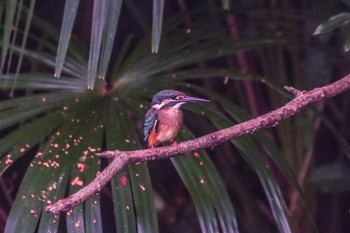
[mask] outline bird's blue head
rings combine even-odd
[[[153,108],[158,109],[167,108],[165,107],[179,108],[182,104],[190,102],[208,102],[210,101],[205,99],[189,96],[187,96],[182,92],[175,90],[163,90],[154,95],[154,96],[151,103],[152,107]]]

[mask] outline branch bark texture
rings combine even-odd
[[[350,74],[331,84],[308,91],[300,91],[291,87],[285,87],[285,89],[293,94],[294,98],[283,106],[277,109],[253,119],[247,121],[206,135],[195,139],[179,143],[175,146],[166,146],[157,148],[129,151],[105,151],[96,155],[103,157],[113,158],[113,161],[89,184],[77,192],[66,198],[47,206],[45,210],[49,212],[56,213],[69,210],[101,190],[101,189],[113,176],[125,166],[129,164],[149,161],[152,160],[170,158],[182,154],[190,153],[199,149],[207,148],[211,148],[224,142],[243,135],[253,133],[258,130],[265,128],[273,127],[277,126],[279,122],[292,116],[308,105],[334,96],[350,89]]]

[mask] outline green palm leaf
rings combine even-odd
[[[128,175],[131,186],[131,190],[133,194],[133,200],[135,207],[137,218],[137,224],[138,232],[158,232],[157,218],[154,203],[152,199],[153,193],[149,172],[147,167],[144,163],[139,165],[133,165],[128,167]],[[122,115],[116,118],[124,124],[118,124],[118,128],[115,129],[119,132],[119,144],[118,148],[128,150],[136,149],[141,147],[140,143],[138,143],[138,136],[132,123],[125,117],[127,112],[124,108],[119,106],[116,110]]]
[[[278,226],[281,232],[293,232],[287,209],[285,203],[283,196],[281,194],[279,186],[276,181],[272,173],[269,169],[270,166],[268,161],[264,159],[256,145],[250,137],[246,136],[244,137],[238,138],[232,141],[233,144],[243,152],[242,154],[249,164],[259,176],[261,183],[264,189],[273,212]],[[212,110],[210,111],[206,110],[205,113],[208,117],[216,125],[220,128],[225,128],[232,124],[232,123]]]
[[[111,181],[113,200],[114,207],[117,232],[137,232],[136,216],[134,215],[135,211],[135,208],[133,200],[129,174],[128,172],[128,168],[125,168],[117,174]],[[125,144],[125,137],[118,133],[119,124],[118,123],[118,117],[120,117],[115,106],[115,101],[110,101],[108,105],[109,114],[106,114],[106,118],[105,122],[109,127],[106,128],[106,140],[107,148],[111,150],[115,149],[121,145],[124,147],[129,144]]]
[[[66,1],[62,24],[61,29],[60,37],[59,40],[60,42],[58,46],[56,59],[55,70],[55,77],[60,77],[63,68],[64,62],[68,48],[72,32],[73,27],[77,12],[77,9],[79,4],[79,0],[69,0],[67,1]]]
[[[195,156],[188,155],[184,157],[180,157],[172,159],[173,163],[187,188],[191,194],[194,203],[196,207],[200,224],[202,229],[205,229],[205,232],[217,232],[220,228],[225,232],[239,232],[236,217],[231,202],[225,189],[222,181],[214,165],[206,153],[202,151],[196,152]],[[185,136],[180,138],[185,140],[194,137],[188,131]]]
[[[162,26],[164,10],[164,0],[153,0],[153,13],[152,32],[152,52],[157,54],[159,46],[162,30]]]

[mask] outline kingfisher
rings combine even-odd
[[[151,107],[146,114],[144,123],[144,127],[143,131],[144,135],[144,141],[148,141],[148,147],[153,148],[164,142],[173,142],[179,131],[183,123],[183,113],[179,106],[189,102],[208,102],[210,101],[205,99],[189,96],[187,96],[182,92],[175,90],[163,90],[154,95],[151,103]]]

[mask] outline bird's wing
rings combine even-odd
[[[144,122],[144,127],[143,131],[144,135],[144,141],[147,141],[148,138],[152,129],[155,127],[156,127],[157,123],[158,113],[158,109],[152,108],[151,109],[150,108],[146,114]]]

